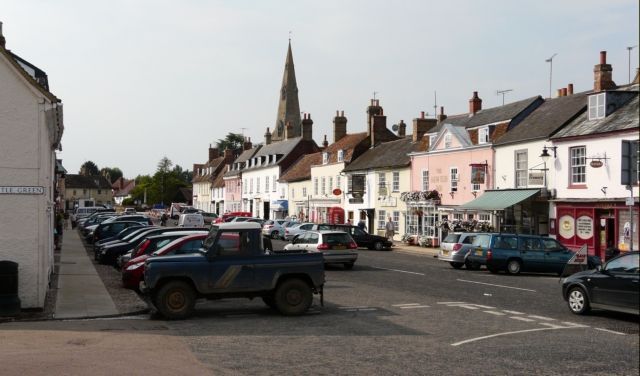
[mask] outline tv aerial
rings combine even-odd
[[[512,89],[506,89],[504,90],[498,90],[496,91],[496,95],[502,95],[502,105],[504,105],[504,101],[505,95],[506,94],[514,90]]]

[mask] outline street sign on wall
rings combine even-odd
[[[0,186],[0,194],[6,194],[29,195],[40,195],[44,194],[44,187],[40,186]]]

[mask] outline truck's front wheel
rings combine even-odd
[[[184,319],[188,317],[192,314],[195,304],[195,293],[192,287],[187,283],[180,281],[172,281],[163,285],[155,295],[154,303],[160,314],[166,318],[171,320],[180,319]]]
[[[276,308],[282,315],[300,315],[307,311],[311,305],[313,297],[310,286],[306,282],[299,279],[288,279],[280,284],[277,288],[274,295]]]

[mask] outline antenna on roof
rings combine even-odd
[[[504,102],[505,94],[509,92],[513,91],[513,89],[507,89],[503,90],[498,90],[496,91],[496,95],[502,95],[502,105],[504,105]]]
[[[434,115],[435,113],[437,118],[437,91],[434,91]]]
[[[550,69],[549,88],[549,98],[551,98],[552,90],[552,73],[553,59],[557,54],[558,53],[554,53],[551,57],[544,61],[550,63]]]
[[[241,132],[244,139],[244,131],[248,129],[248,128],[243,127],[239,128],[241,129]]]

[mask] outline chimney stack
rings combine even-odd
[[[571,83],[569,83],[567,89],[567,95],[569,96],[573,95],[573,84]]]
[[[312,130],[313,122],[311,118],[311,114],[310,113],[306,113],[305,115],[304,113],[304,118],[302,121],[302,139],[308,141],[312,141],[313,139],[313,134]]]
[[[437,125],[437,119],[427,119],[424,115],[424,111],[421,111],[419,118],[413,119],[413,129],[412,142],[416,142],[420,141],[424,134],[429,132],[431,129]]]
[[[6,40],[3,34],[2,29],[2,22],[0,22],[0,47],[6,48]]]
[[[252,148],[252,144],[250,140],[250,138],[245,137],[243,144],[243,150],[250,150]]]
[[[594,66],[594,91],[596,92],[606,90],[615,89],[616,85],[612,78],[612,66],[606,63],[606,51],[600,51],[600,64]]]
[[[266,128],[266,133],[264,134],[265,140],[265,145],[267,145],[271,144],[272,138],[272,136],[269,127]]]
[[[406,125],[403,120],[400,120],[400,122],[398,125],[398,131],[397,133],[399,137],[405,137],[406,135]]]
[[[387,130],[386,123],[386,116],[381,114],[379,115],[375,115],[371,117],[372,123],[371,127],[369,129],[369,134],[371,145],[373,148]]]
[[[327,137],[328,136],[324,135],[324,139],[322,144],[324,149],[326,149],[327,148],[329,144],[327,138]]]
[[[344,111],[341,112],[337,111],[333,121],[334,127],[334,143],[346,136],[347,130],[347,119],[344,115]]]
[[[473,115],[482,109],[482,99],[479,98],[478,95],[477,91],[474,91],[472,97],[469,101],[469,115],[471,116]]]
[[[447,117],[444,112],[444,108],[442,105],[440,108],[440,113],[441,114],[437,115],[437,122],[440,123],[446,119]]]
[[[383,109],[379,105],[379,100],[375,99],[371,99],[370,106],[367,107],[367,114],[368,130],[369,136],[371,133],[371,128],[373,120],[373,116],[380,115],[382,115]]]
[[[232,162],[233,160],[233,150],[229,148],[226,148],[223,153],[224,159],[227,164]]]
[[[217,148],[212,148],[210,143],[209,152],[209,157],[208,161],[211,161],[219,157],[219,149]]]

